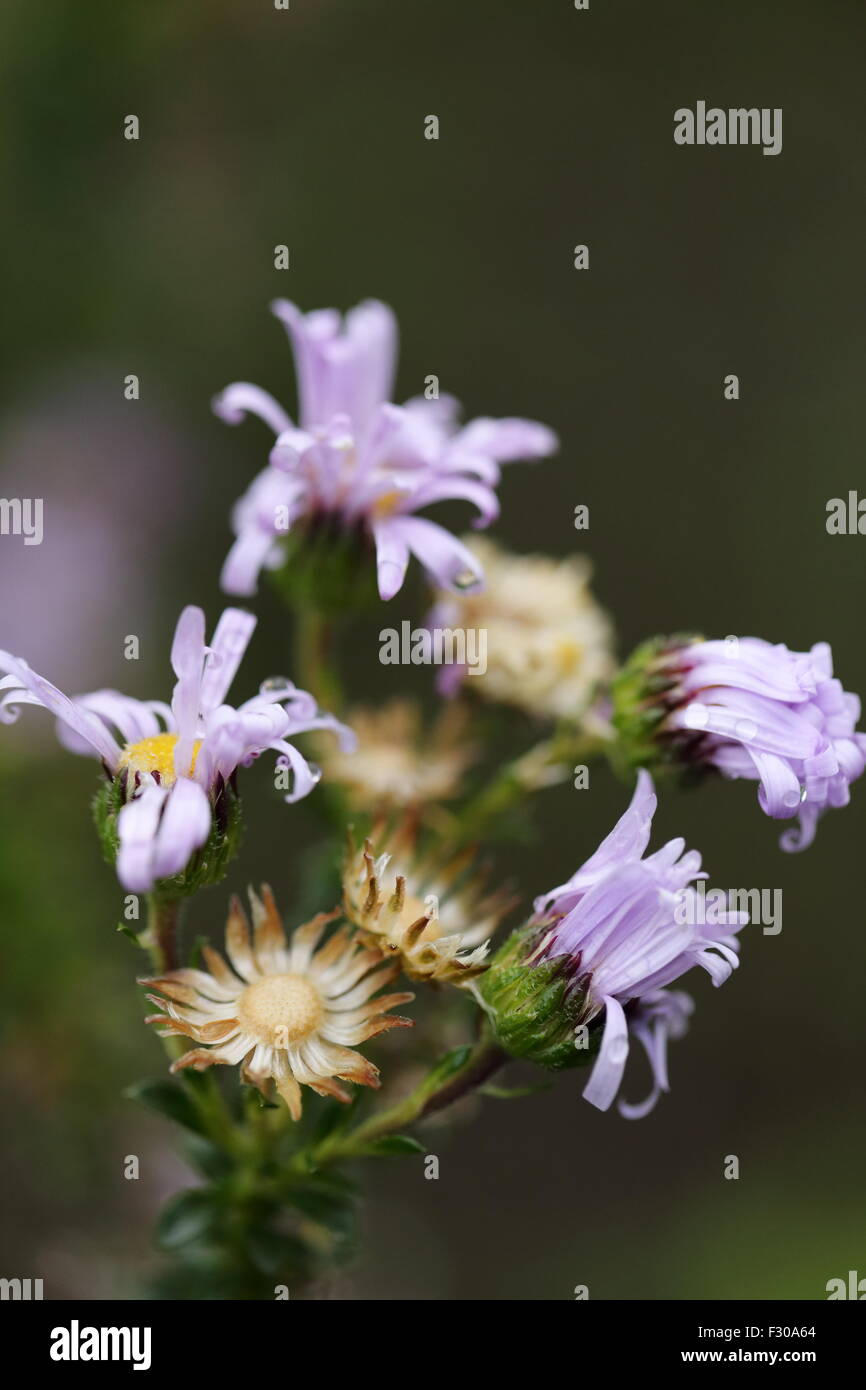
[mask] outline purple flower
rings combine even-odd
[[[57,717],[58,739],[71,751],[100,757],[108,773],[122,789],[123,804],[117,817],[118,850],[117,870],[121,883],[131,892],[150,892],[158,881],[181,873],[212,832],[214,804],[239,767],[249,765],[265,750],[279,753],[278,764],[292,771],[291,787],[285,799],[293,802],[308,794],[318,781],[318,773],[287,740],[288,736],[314,729],[332,729],[349,746],[355,736],[331,716],[319,712],[313,697],[283,679],[265,682],[257,695],[235,708],[224,702],[257,621],[250,613],[230,607],[223,612],[210,645],[206,645],[203,610],[189,605],[180,615],[171,650],[171,663],[177,679],[170,706],[158,701],[139,701],[107,688],[72,700],[13,655],[0,651],[0,723],[14,723],[23,704],[41,705]]]
[[[773,645],[761,639],[732,637],[724,640],[662,640],[638,650],[617,680],[615,721],[626,743],[637,728],[640,740],[632,760],[652,765],[654,749],[679,763],[716,768],[726,777],[759,781],[758,801],[766,814],[778,820],[798,816],[800,829],[787,831],[780,840],[787,851],[802,850],[813,841],[818,820],[826,809],[848,804],[851,782],[862,776],[866,762],[866,735],[855,730],[862,710],[858,696],[846,692],[834,677],[830,645],[818,642],[809,652],[793,652],[782,644]]]
[[[747,920],[744,913],[720,910],[714,916],[728,931],[713,938],[697,924],[701,915],[692,881],[702,877],[699,853],[684,850],[684,841],[677,838],[644,859],[657,802],[650,774],[641,770],[631,805],[592,857],[567,882],[535,901],[536,918],[544,929],[532,957],[533,964],[564,958],[574,989],[585,997],[577,1023],[587,1025],[604,1011],[604,1023],[600,1049],[583,1096],[600,1109],[608,1109],[620,1089],[632,1036],[644,1046],[652,1069],[653,1089],[649,1099],[636,1107],[620,1101],[619,1111],[628,1118],[640,1117],[652,1108],[662,1090],[667,1090],[666,1040],[683,1035],[693,1006],[689,996],[666,988],[694,966],[705,968],[716,986],[723,984],[738,963],[736,932]]]
[[[301,522],[328,518],[347,531],[362,531],[375,545],[380,596],[390,600],[401,588],[411,553],[417,557],[437,587],[460,591],[477,588],[484,577],[474,554],[445,528],[416,513],[438,501],[462,499],[477,507],[476,527],[486,527],[499,513],[496,494],[501,462],[545,457],[557,449],[556,435],[544,425],[521,419],[477,419],[462,428],[457,425],[457,404],[452,398],[415,398],[398,407],[390,402],[397,356],[397,323],[391,310],[382,303],[367,300],[342,318],[334,309],[302,314],[294,305],[280,299],[271,308],[286,327],[295,356],[300,412],[297,426],[270,394],[245,381],[231,385],[214,401],[215,412],[228,423],[237,424],[247,413],[259,416],[277,436],[269,464],[236,505],[232,520],[237,538],[225,562],[221,583],[230,594],[254,594],[260,570],[282,564],[280,537]]]

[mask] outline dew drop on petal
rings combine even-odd
[[[793,809],[797,807],[804,798],[805,792],[805,788],[801,788],[798,792],[791,790],[785,793],[782,798],[783,804],[787,807]]]
[[[758,726],[752,719],[739,719],[735,726],[735,731],[738,738],[745,742],[750,742],[754,740],[758,733]]]
[[[468,590],[477,586],[479,582],[479,576],[473,571],[467,568],[458,572],[454,577],[453,583],[456,588],[463,591]]]
[[[683,714],[683,719],[686,727],[693,729],[698,729],[705,728],[709,721],[709,713],[706,707],[699,703],[693,703],[687,706]]]
[[[309,775],[314,783],[318,783],[322,777],[322,770],[320,766],[311,762],[307,764]]]
[[[271,676],[263,681],[260,686],[260,692],[264,693],[269,691],[284,689],[291,686],[291,683],[287,677],[281,676]]]

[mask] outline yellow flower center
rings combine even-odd
[[[279,1047],[298,1042],[315,1032],[322,1020],[324,1012],[322,999],[317,989],[305,976],[294,973],[267,976],[248,985],[242,992],[237,1005],[238,1018],[243,1028],[264,1044]]]
[[[380,496],[373,504],[371,510],[374,516],[381,517],[385,517],[393,514],[401,500],[405,497],[405,493],[398,490],[392,490]]]
[[[176,777],[174,762],[174,754],[178,736],[173,733],[161,733],[125,747],[119,760],[119,767],[128,769],[131,774],[158,774],[161,785],[172,785]],[[187,775],[193,775],[200,746],[200,740],[194,744],[191,762]]]

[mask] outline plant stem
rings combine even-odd
[[[450,1105],[481,1085],[508,1060],[508,1056],[485,1030],[460,1068],[449,1076],[440,1086],[430,1089],[429,1080],[425,1080],[410,1095],[394,1105],[376,1114],[347,1134],[337,1133],[323,1142],[314,1152],[314,1164],[318,1166],[362,1155],[374,1142]]]
[[[597,757],[608,748],[608,740],[592,733],[579,738],[557,735],[535,745],[518,758],[506,765],[458,814],[455,835],[459,844],[472,840],[528,793],[562,780],[576,763]]]
[[[139,939],[142,946],[149,951],[155,970],[160,974],[176,969],[178,964],[178,948],[177,937],[184,902],[183,898],[168,896],[157,891],[148,896],[148,922],[146,930]]]
[[[305,605],[296,610],[295,647],[295,658],[298,678],[302,686],[313,694],[321,706],[332,712],[339,710],[342,702],[342,695],[333,655],[333,621],[312,605]]]

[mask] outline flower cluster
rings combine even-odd
[[[616,671],[610,621],[591,594],[587,560],[511,554],[487,540],[460,540],[421,512],[441,501],[469,502],[481,528],[495,520],[502,464],[547,457],[558,445],[551,429],[526,419],[477,419],[461,427],[451,397],[392,403],[397,350],[395,315],[381,302],[305,314],[281,300],[272,307],[292,341],[298,385],[298,420],[256,385],[235,382],[215,400],[215,411],[230,424],[256,414],[276,436],[267,464],[235,507],[235,539],[221,576],[229,594],[253,594],[262,569],[278,570],[297,614],[297,666],[310,690],[339,690],[322,618],[365,589],[362,562],[374,559],[380,599],[396,596],[414,554],[435,591],[428,627],[484,630],[487,655],[483,673],[453,665],[439,673],[440,711],[429,721],[408,697],[354,710],[347,722],[320,709],[313,694],[275,677],[237,707],[227,700],[257,622],[249,612],[229,606],[208,642],[201,608],[183,609],[169,654],[175,682],[169,702],[138,699],[108,688],[70,699],[17,656],[0,650],[0,723],[12,723],[27,703],[53,713],[63,746],[100,759],[107,777],[96,800],[99,832],[125,889],[150,895],[151,924],[138,943],[152,950],[155,972],[143,979],[159,1012],[149,1018],[170,1042],[175,1073],[232,1065],[261,1093],[275,1088],[294,1120],[302,1116],[301,1087],[346,1103],[345,1081],[378,1088],[379,1068],[356,1049],[379,1034],[412,1023],[392,1010],[413,1000],[413,992],[381,993],[399,975],[426,993],[441,1043],[455,1014],[475,1010],[480,1039],[445,1055],[408,1099],[346,1134],[334,1128],[312,1152],[292,1156],[291,1179],[316,1172],[336,1154],[366,1153],[384,1137],[412,1146],[389,1130],[448,1103],[514,1057],[554,1071],[590,1067],[583,1095],[595,1107],[637,1119],[668,1089],[667,1044],[685,1034],[695,1005],[677,984],[696,967],[720,987],[737,969],[744,914],[722,907],[711,930],[700,924],[701,857],[679,838],[647,853],[657,799],[652,774],[713,772],[757,782],[761,809],[773,819],[799,818],[781,841],[787,850],[807,846],[824,811],[845,805],[866,764],[866,735],[857,731],[861,703],[836,680],[827,643],[799,652],[755,638],[654,637]],[[342,793],[321,799],[333,831],[300,898],[324,910],[287,935],[268,887],[250,895],[252,924],[233,897],[226,930],[226,960],[211,948],[180,969],[172,935],[180,901],[221,877],[238,843],[240,771],[268,752],[277,756],[277,785],[290,803],[308,796],[322,774],[293,743],[302,734],[315,734],[329,785]],[[593,855],[564,883],[537,898],[498,950],[490,943],[516,898],[487,888],[478,847],[524,829],[530,797],[559,775],[574,749],[599,746],[636,784],[630,806]],[[502,729],[555,724],[553,733],[490,774]],[[648,1097],[636,1104],[620,1096],[632,1042],[644,1049],[653,1079]],[[269,1152],[264,1162],[266,1207],[278,1167]],[[312,574],[312,586],[293,590],[295,571]],[[230,1163],[256,1146],[231,1142]],[[339,831],[349,840],[340,872]],[[273,1137],[266,1119],[255,1142]]]

